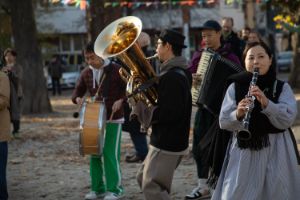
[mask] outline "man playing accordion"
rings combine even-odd
[[[197,148],[200,141],[206,134],[209,129],[212,125],[216,118],[216,113],[213,113],[208,109],[200,104],[196,113],[194,125],[193,147],[192,149],[194,158],[196,162],[197,168],[197,172],[199,180],[197,187],[193,189],[190,194],[186,195],[185,199],[193,200],[198,199],[207,198],[211,196],[207,183],[209,168],[208,163],[204,163],[201,161],[203,156],[198,152]],[[205,45],[205,48],[209,48],[228,60],[240,66],[239,58],[235,54],[234,55],[229,47],[221,44],[221,27],[217,21],[211,20],[207,20],[201,28],[202,36],[203,41]],[[193,84],[199,82],[199,75],[195,74],[204,49],[199,50],[201,51],[196,51],[193,56],[189,64],[189,69],[193,74]],[[215,96],[211,98],[220,98],[224,94],[220,93],[219,96]],[[214,78],[213,76],[211,82],[214,83]]]

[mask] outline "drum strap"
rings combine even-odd
[[[106,74],[104,71],[101,77],[99,82],[99,86],[98,87],[95,95],[96,99],[99,97],[99,92],[104,80],[106,76]]]
[[[104,73],[105,74],[103,78],[103,92],[102,94],[103,98],[106,98],[108,95],[110,84],[110,82],[112,74],[111,73],[112,71],[110,67],[106,67],[108,68],[105,68]]]

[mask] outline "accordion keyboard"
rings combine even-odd
[[[202,81],[206,73],[210,63],[212,59],[214,54],[208,51],[203,51],[201,57],[200,61],[199,61],[196,73],[196,77],[201,80],[194,82],[193,81],[193,85],[191,91],[192,97],[192,101],[193,105],[197,105],[197,103],[199,95],[201,89],[200,89],[203,82]]]

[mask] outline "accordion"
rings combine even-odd
[[[193,105],[203,106],[210,111],[213,115],[218,115],[220,111],[223,99],[223,95],[227,79],[229,76],[239,72],[244,71],[244,69],[239,65],[223,57],[210,49],[205,49],[202,53],[200,61],[197,70],[196,74],[201,78],[201,82],[197,84],[193,84],[192,91],[191,90],[192,96],[192,101]]]

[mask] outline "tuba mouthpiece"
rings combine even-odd
[[[158,54],[153,54],[155,55],[145,58],[148,60],[153,59],[158,57]]]

